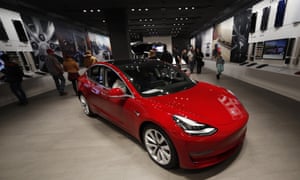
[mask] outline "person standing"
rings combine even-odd
[[[63,63],[63,68],[65,72],[68,72],[68,80],[72,82],[73,89],[76,95],[77,95],[77,80],[79,76],[78,70],[79,72],[79,66],[76,61],[75,61],[71,55],[67,55]]]
[[[97,61],[96,57],[92,55],[90,50],[88,50],[85,52],[84,59],[84,67],[88,68],[89,67],[97,62]]]
[[[204,63],[203,59],[204,55],[203,54],[199,48],[196,48],[195,54],[195,58],[197,70],[197,73],[200,74],[202,70],[203,65],[204,67]]]
[[[221,55],[220,51],[218,54],[217,52],[216,63],[217,73],[216,75],[217,79],[220,79],[221,74],[224,70],[224,64],[225,62]]]
[[[25,93],[22,87],[22,83],[24,74],[22,69],[21,68],[16,62],[12,61],[10,57],[6,54],[3,54],[1,57],[5,64],[3,72],[4,72],[5,76],[5,81],[9,83],[9,86],[11,90],[18,99],[19,101],[19,105],[27,105],[28,103],[28,101]]]
[[[188,63],[190,68],[190,72],[193,73],[195,63],[195,59],[194,52],[195,54],[193,47],[190,47],[189,51],[187,53],[188,59]]]
[[[177,47],[174,47],[173,50],[173,57],[175,58],[176,66],[179,68],[177,69],[181,69],[181,59],[179,51]]]
[[[68,94],[64,91],[65,85],[65,79],[63,75],[64,71],[63,72],[63,68],[61,64],[55,56],[55,54],[53,50],[51,49],[47,49],[48,56],[45,59],[45,64],[48,71],[52,76],[54,80],[56,87],[60,95],[62,96]]]
[[[163,47],[163,52],[160,59],[162,61],[172,64],[173,60],[173,58],[171,54],[169,54],[171,53],[167,51],[167,47],[165,44]]]

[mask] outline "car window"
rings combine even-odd
[[[104,86],[108,88],[121,88],[125,94],[130,94],[130,92],[127,87],[123,80],[122,80],[116,72],[111,69],[107,67],[103,67],[104,75],[105,79],[104,82]]]
[[[101,67],[99,66],[95,66],[91,67],[88,71],[88,75],[89,79],[90,79],[97,83],[102,84],[103,82],[103,76],[102,74],[104,73],[101,73]]]
[[[155,96],[160,95],[168,94],[180,91],[191,87],[195,85],[195,83],[182,72],[176,68],[171,65],[163,63],[148,63],[132,66],[125,66],[121,67],[121,68],[140,94],[145,97]]]

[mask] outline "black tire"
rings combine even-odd
[[[86,115],[91,117],[95,115],[94,114],[90,109],[90,108],[86,99],[83,95],[80,95],[79,98],[83,111]]]
[[[159,127],[155,125],[148,125],[144,128],[143,133],[143,141],[145,148],[148,153],[148,154],[153,161],[159,165],[164,168],[169,169],[177,168],[178,166],[178,159],[176,149],[175,149],[173,144],[170,139],[164,131]]]

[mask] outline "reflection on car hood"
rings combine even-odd
[[[164,111],[173,114],[181,115],[203,123],[212,124],[227,124],[232,122],[236,120],[247,119],[248,114],[242,105],[235,96],[230,93],[224,89],[207,83],[199,83],[192,88],[168,95],[153,97],[149,99],[153,107],[159,108]]]

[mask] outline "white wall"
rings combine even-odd
[[[0,41],[0,50],[3,51],[32,51],[32,50],[29,39],[28,37],[28,42],[21,42],[18,37],[17,33],[13,24],[12,20],[18,20],[22,22],[23,26],[24,28],[24,26],[23,22],[19,13],[12,11],[0,8],[0,16],[1,20],[9,38],[9,40],[7,41]]]
[[[172,52],[173,47],[172,46],[172,37],[170,36],[150,36],[148,37],[143,37],[143,42],[146,43],[159,43],[157,42],[163,43],[167,45],[167,50],[170,52]]]

